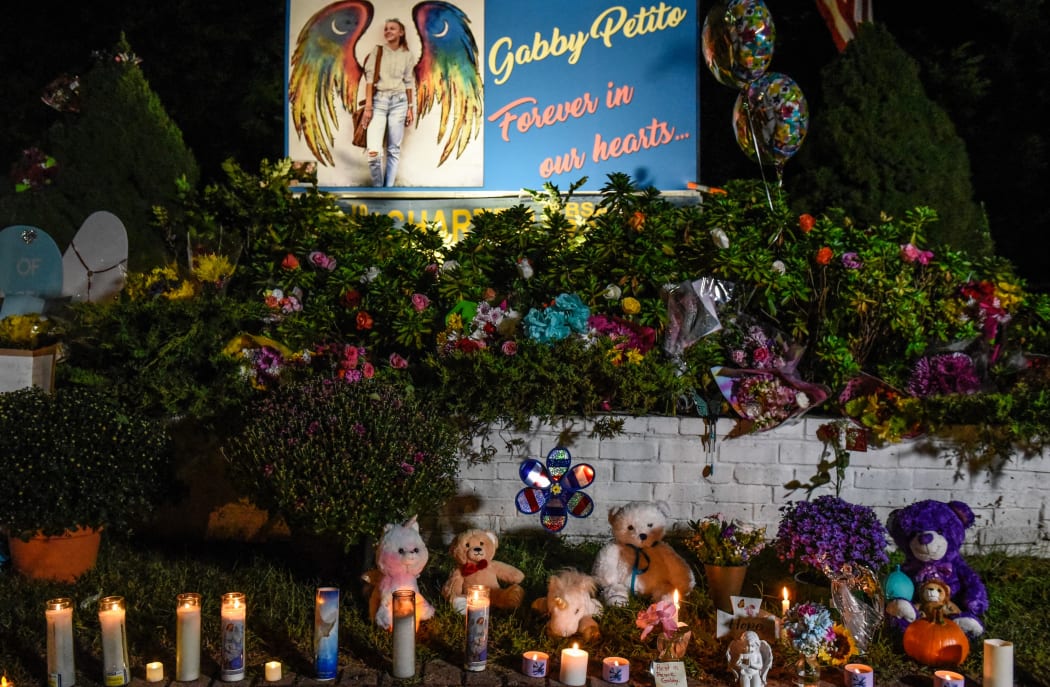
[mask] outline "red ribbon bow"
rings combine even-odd
[[[467,562],[461,566],[461,571],[464,576],[469,576],[488,567],[488,560],[483,560],[477,563]]]

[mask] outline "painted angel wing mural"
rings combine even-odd
[[[331,149],[338,124],[336,96],[345,109],[351,112],[356,108],[358,87],[364,70],[356,58],[355,46],[372,21],[374,12],[372,4],[364,0],[343,0],[324,7],[312,16],[300,31],[292,58],[289,80],[289,99],[294,127],[318,161],[331,166],[334,162]]]
[[[445,142],[438,165],[443,164],[454,150],[457,158],[463,153],[472,138],[476,138],[481,129],[483,113],[483,90],[476,41],[470,29],[470,20],[464,12],[453,4],[437,0],[429,0],[416,4],[413,10],[413,19],[422,43],[422,54],[415,68],[417,111],[421,120],[436,104],[440,104],[438,143]]]

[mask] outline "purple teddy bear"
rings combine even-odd
[[[974,524],[975,516],[968,504],[957,501],[947,502],[924,500],[890,512],[886,526],[892,538],[907,560],[900,567],[914,582],[917,590],[928,580],[937,579],[947,584],[951,591],[951,600],[961,612],[951,618],[971,637],[979,637],[984,631],[981,619],[989,605],[986,587],[977,573],[970,568],[959,552],[965,538],[965,530]],[[916,606],[921,599],[894,599],[887,604],[886,612],[897,619],[901,630],[918,617]]]

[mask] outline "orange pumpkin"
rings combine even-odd
[[[903,647],[906,654],[920,663],[934,667],[945,666],[958,666],[967,658],[970,649],[969,640],[964,631],[953,620],[945,619],[941,622],[932,622],[924,618],[919,618],[909,625],[903,634]]]

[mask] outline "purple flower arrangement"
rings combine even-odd
[[[907,385],[908,392],[917,397],[954,394],[973,394],[980,390],[981,384],[973,359],[964,352],[952,352],[921,357],[916,363]]]
[[[888,544],[884,525],[871,507],[852,504],[837,496],[823,495],[814,500],[791,502],[780,508],[781,516],[775,542],[775,549],[780,560],[787,563],[790,570],[814,570],[831,576],[847,565],[863,565],[876,571],[888,562],[886,551]]]

